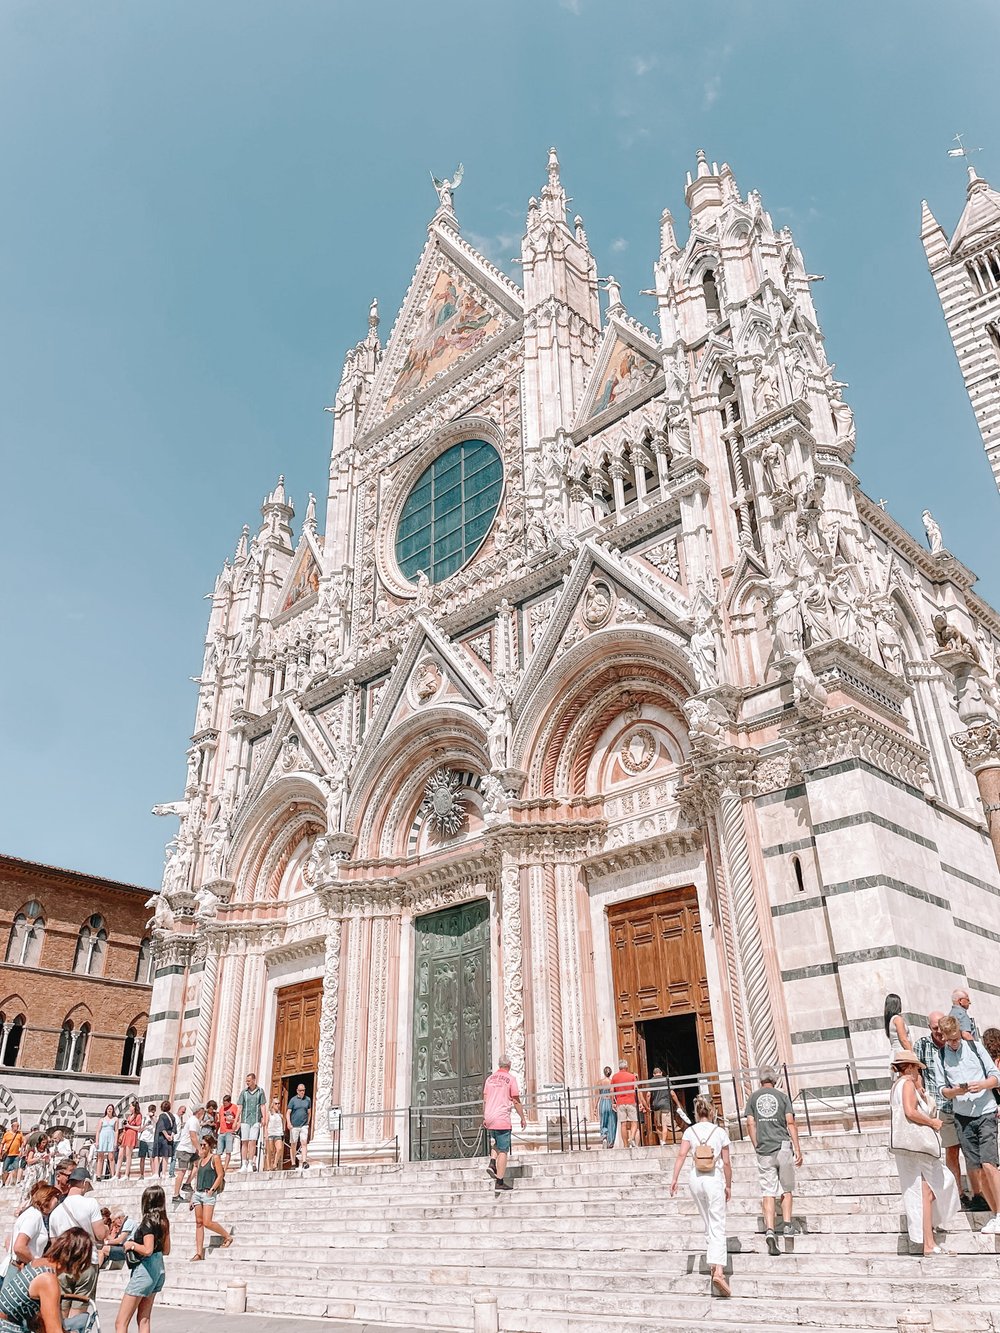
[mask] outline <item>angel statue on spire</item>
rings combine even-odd
[[[453,210],[452,194],[461,184],[464,172],[463,164],[461,162],[452,177],[439,180],[431,173],[432,182],[438,195],[440,207],[447,210]]]

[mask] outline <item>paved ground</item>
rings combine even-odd
[[[376,1324],[356,1321],[340,1321],[305,1319],[301,1317],[287,1318],[268,1315],[224,1315],[217,1312],[175,1309],[157,1304],[153,1310],[152,1323],[155,1333],[293,1333],[304,1328],[318,1331],[324,1328],[332,1333],[428,1333],[427,1328],[419,1329],[409,1326]],[[113,1333],[117,1304],[101,1301],[100,1306],[102,1333]],[[134,1320],[132,1326],[133,1333],[136,1327]]]

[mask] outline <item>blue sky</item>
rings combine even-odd
[[[151,803],[180,796],[210,589],[217,569],[281,471],[301,513],[307,490],[324,493],[332,399],[345,349],[363,335],[370,298],[379,295],[386,332],[414,267],[436,201],[427,174],[467,168],[456,205],[465,235],[503,266],[517,251],[527,200],[543,183],[547,145],[558,145],[565,183],[585,221],[602,273],[615,272],[633,314],[650,320],[649,286],[662,207],[682,221],[684,176],[699,146],[732,166],[742,190],[757,187],[778,224],[788,223],[822,284],[814,288],[829,350],[857,415],[861,483],[911,530],[929,503],[955,553],[980,574],[983,595],[1000,600],[995,544],[1000,507],[918,240],[921,197],[950,228],[964,201],[964,167],[945,155],[956,130],[984,149],[978,166],[1000,186],[1000,122],[995,95],[1000,9],[992,0],[687,4],[632,0],[310,2],[5,0],[0,10],[0,266],[5,650],[0,661],[0,851],[138,882],[158,883],[168,822],[149,815]]]

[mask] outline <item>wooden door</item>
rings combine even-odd
[[[484,1081],[490,1071],[491,1018],[489,903],[480,899],[414,919],[415,950],[411,1105],[415,1110],[410,1132],[412,1158],[446,1158],[473,1154],[479,1141],[482,1118],[481,1101]],[[464,1103],[459,1113],[446,1109]]]
[[[697,894],[693,885],[621,903],[608,908],[619,1054],[642,1079],[649,1077],[636,1025],[647,1020],[690,1014],[696,1015],[701,1072],[716,1070],[714,1037]],[[692,1074],[694,1070],[675,1070],[678,1075]]]
[[[271,1074],[270,1097],[281,1097],[284,1111],[284,1080],[300,1075],[318,1072],[318,1049],[320,1016],[323,986],[322,979],[317,979],[279,989],[277,993],[277,1009]]]

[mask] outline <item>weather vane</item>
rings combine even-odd
[[[968,166],[971,166],[970,155],[975,153],[982,152],[981,148],[970,149],[965,146],[963,142],[964,135],[960,134],[955,134],[954,139],[959,146],[948,150],[948,156],[954,158],[964,158]]]

